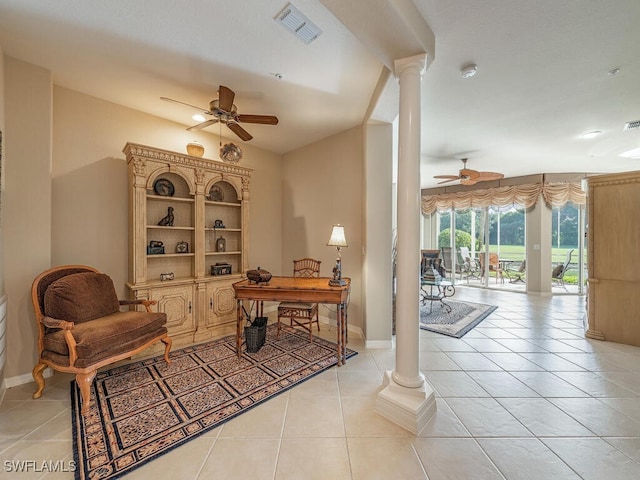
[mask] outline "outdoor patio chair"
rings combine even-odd
[[[503,271],[502,266],[499,260],[498,254],[494,253],[489,253],[489,272],[495,272],[496,280],[496,285],[499,279],[504,283]],[[485,268],[485,253],[483,252],[479,254],[481,277],[484,276]]]
[[[555,286],[560,286],[566,289],[566,286],[564,281],[564,277],[568,269],[571,262],[572,256],[574,249],[572,249],[567,252],[565,263],[556,265],[552,271],[552,285],[555,281]]]
[[[479,278],[480,274],[480,268],[478,262],[472,257],[468,247],[459,247],[459,256],[461,259],[461,275],[465,276],[468,283],[470,278]]]
[[[509,278],[509,283],[525,283],[526,263],[526,259],[516,265],[516,263],[509,263],[504,270],[504,274]]]

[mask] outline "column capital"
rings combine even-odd
[[[412,69],[416,69],[421,76],[426,69],[427,55],[426,53],[421,53],[421,54],[394,60],[394,64],[395,76],[398,77],[407,70]]]

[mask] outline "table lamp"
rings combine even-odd
[[[336,264],[333,270],[333,277],[329,281],[329,286],[342,286],[346,285],[346,281],[341,278],[341,258],[340,247],[348,247],[346,240],[343,226],[337,224],[333,225],[331,235],[329,240],[326,246],[336,246],[338,256],[336,260]]]

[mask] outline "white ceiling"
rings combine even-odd
[[[162,95],[206,108],[221,83],[235,90],[239,113],[275,115],[281,120],[278,126],[243,124],[254,137],[251,144],[282,154],[362,123],[385,62],[371,40],[355,27],[353,34],[343,25],[357,25],[357,7],[339,22],[324,5],[334,10],[331,0],[292,0],[324,33],[308,46],[273,21],[288,0],[191,0],[183,3],[172,0],[57,0],[53,3],[34,0],[0,0],[0,45],[6,54],[50,69],[57,85],[192,126],[190,109],[159,100]],[[422,117],[422,187],[435,186],[432,175],[458,173],[461,157],[470,157],[469,168],[502,172],[507,176],[547,172],[608,172],[640,169],[640,160],[621,159],[617,154],[640,146],[640,129],[623,132],[624,122],[640,120],[640,28],[640,0],[414,0],[415,5],[435,35],[436,56],[423,78]],[[394,113],[394,89],[390,87],[373,117],[387,121]],[[380,5],[408,0],[350,0],[349,5],[364,5],[370,10],[380,8],[379,18],[387,18]],[[460,77],[460,69],[469,62],[478,64],[478,74],[469,80]],[[580,134],[597,129],[604,133],[593,140],[582,140]],[[613,77],[607,73],[616,67],[621,71]],[[208,130],[217,135],[217,125]],[[231,131],[222,134],[233,139]]]

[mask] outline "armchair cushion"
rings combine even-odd
[[[120,353],[132,350],[144,344],[154,337],[166,332],[166,314],[161,312],[152,313],[132,311],[113,313],[104,317],[85,322],[77,323],[71,331],[76,343],[78,358],[74,365],[80,369],[106,358],[114,356]],[[44,349],[43,356],[56,361],[68,364],[69,349],[65,339],[63,330],[54,330],[44,335]]]
[[[107,274],[87,272],[64,276],[51,284],[47,289],[44,296],[44,309],[47,316],[80,324],[84,322],[119,312],[119,303],[112,280]]]

